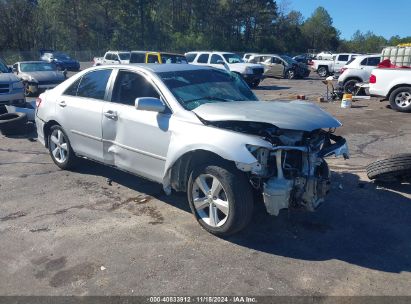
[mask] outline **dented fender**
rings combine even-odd
[[[203,124],[198,120],[198,122],[190,122],[178,119],[178,117],[174,117],[170,123],[171,139],[167,154],[165,167],[164,171],[163,186],[165,190],[170,187],[170,170],[179,158],[188,153],[198,150],[204,150],[216,154],[229,161],[233,161],[241,171],[249,171],[253,168],[258,165],[257,159],[247,150],[246,145],[254,145],[268,148],[272,148],[271,144],[260,137],[252,135],[230,131],[211,126],[207,126]]]

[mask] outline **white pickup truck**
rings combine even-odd
[[[128,51],[109,51],[105,53],[104,57],[94,57],[93,60],[93,66],[97,66],[109,64],[129,64],[130,58],[130,52]]]
[[[333,60],[313,60],[313,63],[312,68],[322,77],[326,77],[333,74],[337,72],[353,58],[360,54],[344,53],[340,53],[342,54],[335,54],[333,58]]]
[[[371,96],[383,97],[389,100],[392,109],[402,112],[411,112],[411,69],[395,68],[378,68],[373,70],[369,80],[369,92]]]

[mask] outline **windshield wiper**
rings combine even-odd
[[[205,97],[197,98],[184,101],[187,102],[192,102],[200,100],[213,100],[227,102],[234,101],[231,99],[227,99],[214,96],[203,96]]]

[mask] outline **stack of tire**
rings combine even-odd
[[[0,130],[2,134],[7,136],[10,135],[16,135],[23,134],[27,132],[27,123],[28,121],[27,116],[25,113],[21,113],[15,112],[17,113],[9,113],[1,114],[0,117]]]

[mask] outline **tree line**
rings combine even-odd
[[[295,54],[307,52],[308,49],[359,52],[380,52],[383,46],[411,41],[411,37],[402,38],[397,36],[387,39],[370,32],[362,33],[358,30],[350,40],[341,39],[339,30],[334,27],[331,15],[322,7],[318,7],[309,18],[305,19],[300,12],[293,10],[289,11],[274,0],[90,0],[0,0],[0,52],[5,50],[24,51],[36,51],[43,48],[50,48],[63,51],[84,50],[95,50],[100,52],[107,49],[142,50],[157,50],[181,52],[200,49],[245,52],[269,52]]]

